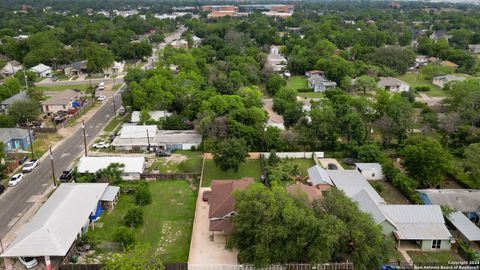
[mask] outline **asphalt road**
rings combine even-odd
[[[0,237],[4,237],[30,207],[34,204],[34,200],[46,192],[49,186],[53,184],[50,158],[48,157],[40,161],[39,165],[30,173],[26,174],[22,182],[8,191],[0,197]],[[55,171],[55,175],[57,179],[65,168],[69,167],[75,159],[84,154],[83,130],[81,128],[69,137],[65,138],[53,151]],[[97,135],[102,131],[104,126],[113,118],[113,107],[112,96],[104,101],[104,103],[89,120],[85,122],[87,138],[87,144],[91,144]],[[121,93],[126,87],[125,85],[114,94],[116,109],[121,106]]]
[[[114,78],[116,79],[110,78],[99,78],[97,79],[76,80],[68,81],[56,81],[54,82],[46,81],[35,83],[35,86],[48,86],[69,85],[75,85],[88,84],[93,83],[91,84],[96,85],[102,81],[106,83],[111,83],[115,82],[115,84],[120,84],[124,83],[124,82],[123,78]]]

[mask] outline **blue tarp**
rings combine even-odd
[[[102,212],[101,203],[102,202],[98,202],[97,207],[95,214],[91,214],[89,218],[91,222],[92,222],[96,221],[103,211]]]
[[[77,107],[81,107],[81,103],[77,100],[74,100],[72,103],[72,107],[79,108]]]

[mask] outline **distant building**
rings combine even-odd
[[[77,76],[87,72],[87,63],[89,63],[85,60],[83,61],[81,61],[77,62],[62,66],[61,69],[64,72],[65,76]]]
[[[469,51],[475,54],[479,54],[480,52],[480,44],[470,44],[469,46],[468,44],[469,50]]]
[[[108,75],[112,75],[116,74],[117,75],[123,72],[124,72],[124,68],[125,64],[124,62],[120,62],[114,61],[114,62],[111,67],[103,69],[104,74]]]
[[[46,65],[42,64],[39,64],[29,69],[40,77],[47,77],[52,75],[52,68]]]
[[[175,40],[171,42],[170,43],[170,44],[172,47],[177,49],[182,48],[188,49],[189,45],[188,47],[188,42],[186,40],[182,39],[179,39]]]
[[[308,70],[310,71],[306,71],[305,74],[306,77],[309,78],[314,75],[324,75],[324,72],[319,70]]]
[[[4,67],[0,69],[0,75],[4,77],[7,77],[15,75],[19,70],[23,69],[23,66],[17,61],[16,60],[12,60],[12,61],[7,62],[5,66]]]
[[[270,48],[270,52],[268,56],[267,57],[267,65],[275,72],[279,72],[283,71],[286,67],[288,62],[286,58],[282,55],[280,53],[280,49],[278,46],[272,45]]]
[[[122,178],[128,180],[135,180],[140,179],[140,174],[144,172],[146,165],[144,157],[82,157],[79,162],[77,168],[77,172],[82,174],[91,173],[93,174],[100,170],[105,169],[110,165],[116,163],[122,164],[124,167],[120,170],[122,170]]]
[[[297,183],[299,184],[292,184],[287,186],[286,188],[288,193],[299,198],[306,197],[309,203],[312,203],[316,200],[318,200],[322,198],[322,194],[320,190],[312,186],[303,184],[301,183]]]
[[[323,92],[329,89],[336,88],[337,85],[336,82],[330,81],[323,75],[316,74],[311,76],[308,79],[308,86],[314,90],[314,92]]]
[[[452,36],[451,34],[450,36],[446,30],[439,30],[437,31],[432,31],[434,32],[430,35],[430,39],[432,39],[436,41],[443,39],[447,39],[447,40],[451,38]]]
[[[67,89],[52,96],[47,99],[41,103],[42,109],[44,113],[56,113],[60,111],[66,111],[73,107],[80,107],[75,104],[80,103],[80,98],[85,96],[85,94],[81,92],[77,92],[72,90]]]
[[[390,77],[380,77],[378,82],[377,83],[377,87],[380,88],[388,90],[388,91],[400,93],[401,92],[406,92],[410,90],[410,85],[405,82],[396,78]]]
[[[4,143],[4,148],[5,152],[20,151],[24,151],[29,149],[30,145],[30,140],[28,130],[19,128],[0,128],[0,141]],[[34,138],[32,135],[32,141]]]
[[[202,39],[194,35],[193,37],[192,35],[193,47],[196,48],[197,48],[201,46],[202,40]]]
[[[14,102],[19,101],[30,99],[29,98],[27,94],[27,91],[21,91],[15,95],[9,98],[8,98],[0,103],[0,111],[3,112],[7,111],[8,107],[12,105]]]
[[[149,114],[152,120],[157,121],[164,119],[167,117],[168,117],[172,114],[166,111],[149,111]],[[133,111],[131,117],[131,123],[138,124],[140,121],[140,111]]]
[[[448,82],[458,81],[462,81],[466,80],[466,78],[462,76],[458,76],[450,74],[446,74],[448,75],[438,76],[433,78],[432,83],[435,85],[439,86],[440,88],[444,88],[446,84],[450,83]]]

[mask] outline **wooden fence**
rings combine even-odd
[[[98,270],[102,269],[103,265],[101,264],[63,264],[60,266],[60,270]]]
[[[167,180],[182,179],[182,180],[186,179],[199,178],[201,175],[201,173],[143,173],[141,174],[140,175],[140,179],[151,180]]]
[[[296,264],[276,265],[272,265],[264,267],[256,267],[252,265],[246,265],[224,264],[203,265],[189,264],[188,266],[188,270],[354,270],[354,265],[350,262],[333,262],[335,263],[317,264]]]

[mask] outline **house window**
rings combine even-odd
[[[375,173],[372,173],[372,177],[375,177]]]
[[[432,249],[440,249],[441,244],[441,240],[432,240]]]

